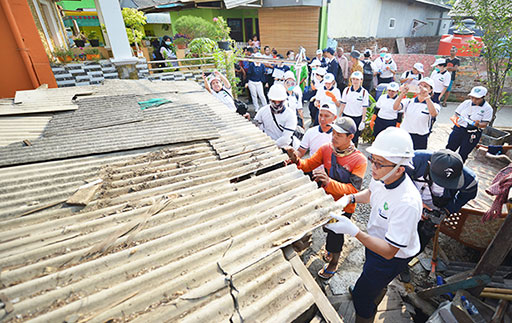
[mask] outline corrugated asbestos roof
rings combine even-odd
[[[8,145],[17,142],[21,142],[24,140],[33,140],[39,137],[52,117],[51,113],[39,115],[23,116],[6,116],[0,117],[0,147]]]
[[[82,321],[103,322],[110,319],[144,322],[177,321],[184,322],[257,321],[288,322],[298,317],[313,304],[314,300],[279,249],[325,222],[328,212],[334,209],[334,200],[294,166],[280,167],[286,157],[266,135],[240,116],[230,111],[207,93],[183,91],[174,98],[188,109],[201,108],[214,122],[216,137],[191,140],[189,133],[190,122],[172,124],[176,133],[186,133],[186,142],[153,142],[148,146],[142,142],[151,141],[152,132],[140,132],[139,147],[128,150],[113,150],[80,157],[66,157],[61,159],[0,168],[0,260],[2,291],[14,310],[0,309],[0,319],[11,321],[52,322],[78,319]],[[64,202],[82,185],[99,178],[103,181],[93,200],[85,207],[70,206]],[[80,117],[87,116],[87,102],[97,104],[93,96],[75,112]],[[68,137],[69,128],[62,127],[62,136],[56,131],[49,138]],[[173,113],[164,106],[148,109],[163,118],[158,112]],[[140,88],[131,92],[135,101],[148,90]],[[110,87],[105,86],[96,93],[117,87],[122,86],[122,81]],[[69,140],[68,147],[80,144]],[[91,131],[78,129],[75,134]],[[106,125],[107,130],[119,125]],[[155,89],[163,85],[155,82]]]
[[[226,7],[226,9],[230,9],[245,5],[255,2],[257,1],[255,0],[224,0],[224,3]]]

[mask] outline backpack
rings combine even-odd
[[[371,65],[372,63],[369,61],[363,61],[363,81],[369,81],[373,79],[373,69]]]

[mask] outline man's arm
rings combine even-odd
[[[361,188],[363,179],[367,168],[367,164],[366,160],[362,160],[359,164],[355,166],[351,173],[350,183],[342,183],[335,180],[331,178],[328,183],[324,188],[326,193],[330,194],[336,199],[341,198],[343,195],[357,193]]]
[[[221,79],[223,83],[225,88],[227,89],[231,89],[231,85],[228,80],[224,75],[217,71],[214,71],[215,75]]]
[[[359,231],[359,233],[355,236],[364,246],[383,257],[388,260],[392,259],[400,249],[394,246],[393,246],[384,240],[376,237],[371,236],[365,232]]]

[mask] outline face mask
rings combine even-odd
[[[386,53],[381,53],[380,56],[382,58],[384,58],[385,54]]]
[[[172,43],[173,42],[167,41],[164,43],[168,46],[170,46]]]
[[[317,67],[312,67],[312,71],[316,71],[317,69]]]
[[[296,87],[294,86],[290,86],[290,88],[289,86],[287,90],[290,91],[294,91],[292,90]]]
[[[270,106],[273,111],[273,112],[278,113],[282,112],[284,108],[284,101],[279,101],[279,103],[274,102],[276,101],[271,101]]]

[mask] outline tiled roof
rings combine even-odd
[[[147,322],[176,321],[184,322],[255,321],[287,322],[295,319],[313,305],[315,299],[280,250],[326,221],[327,213],[335,208],[334,200],[294,166],[282,167],[285,156],[266,135],[205,92],[179,92],[178,88],[187,88],[186,83],[171,87],[166,81],[167,95],[175,99],[168,109],[165,105],[147,110],[159,119],[171,120],[172,127],[162,122],[152,123],[156,130],[145,127],[130,129],[137,132],[129,149],[113,145],[98,144],[99,136],[91,140],[72,116],[64,117],[78,128],[74,135],[63,121],[55,122],[55,132],[33,144],[59,152],[66,147],[83,147],[78,141],[85,140],[85,152],[79,156],[62,156],[52,161],[23,161],[24,165],[8,166],[6,161],[15,159],[16,150],[1,155],[4,165],[0,170],[0,260],[2,291],[13,310],[7,314],[7,306],[0,310],[0,319],[32,320],[36,322],[74,320],[101,322],[111,319]],[[81,185],[99,178],[103,180],[93,198],[85,207],[69,205],[65,202]],[[144,84],[146,88],[127,83],[133,92],[121,100],[127,112],[136,115],[134,103],[148,90],[153,91],[163,84]],[[77,117],[87,119],[87,108],[102,114],[98,98],[80,99]],[[181,141],[154,141],[153,134],[163,132],[161,128],[171,128],[174,134],[184,134]],[[121,126],[98,120],[104,129],[110,129],[112,134],[101,133],[122,142],[128,132],[111,130]],[[191,140],[198,124],[214,128],[215,136]],[[203,123],[196,110],[201,110],[212,121]],[[119,93],[106,86],[95,93]],[[195,125],[186,118],[190,112],[199,122]],[[58,142],[45,141],[53,138],[67,138]],[[114,97],[101,94],[106,103]],[[120,80],[114,87],[123,87]],[[110,148],[93,149],[89,146]],[[166,97],[161,91],[157,97]]]

